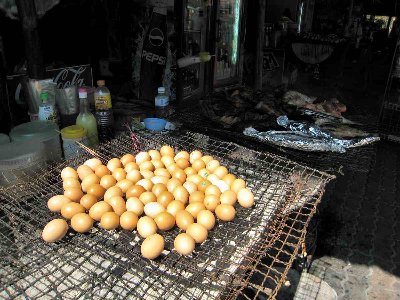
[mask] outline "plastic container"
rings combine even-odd
[[[59,133],[59,129],[57,125],[53,122],[49,121],[33,121],[31,122],[23,123],[13,128],[10,132],[10,137],[11,141],[34,141],[43,143],[45,147],[46,156],[46,160],[50,161],[54,161],[58,160],[62,158],[62,152]]]
[[[43,143],[31,141],[23,141],[19,142],[13,142],[1,145],[0,150],[0,185],[7,185],[15,182],[17,178],[28,175],[33,174],[38,171],[45,162],[46,156],[45,147]]]
[[[57,123],[57,113],[53,104],[48,101],[49,96],[47,92],[41,92],[40,97],[42,102],[39,106],[39,108],[38,119],[42,121],[52,121],[56,123]]]
[[[65,159],[69,159],[75,156],[86,152],[80,144],[87,146],[89,146],[89,141],[87,137],[87,130],[79,125],[74,125],[63,128],[61,131],[61,134],[63,142],[63,147]]]
[[[10,139],[8,135],[0,133],[0,145],[1,145],[5,144],[10,143]]]
[[[163,119],[157,118],[147,118],[143,120],[146,129],[154,131],[160,131],[164,130],[167,123],[167,121]]]

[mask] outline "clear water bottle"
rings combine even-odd
[[[160,118],[164,118],[168,117],[169,105],[169,98],[167,94],[166,96],[166,91],[164,87],[159,87],[157,96],[155,98],[155,109],[156,117]]]
[[[95,92],[95,106],[99,140],[102,142],[109,140],[115,137],[114,126],[114,120],[112,108],[111,95],[109,89],[105,85],[105,80],[98,80],[97,83],[98,86]]]

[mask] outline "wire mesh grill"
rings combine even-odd
[[[237,208],[237,216],[233,222],[224,223],[218,222],[206,242],[198,246],[190,256],[180,256],[173,250],[173,240],[180,230],[176,229],[163,234],[167,245],[160,257],[153,261],[142,258],[140,254],[141,240],[136,233],[122,230],[107,231],[95,226],[90,233],[78,235],[70,231],[62,241],[51,244],[44,243],[40,237],[43,226],[57,215],[47,210],[47,199],[63,191],[59,172],[67,165],[77,167],[92,155],[86,154],[57,165],[50,166],[35,176],[20,180],[13,185],[0,189],[1,210],[0,219],[0,296],[4,298],[53,298],[76,299],[82,298],[99,299],[109,298],[162,299],[202,299],[223,298],[234,299],[239,295],[247,299],[254,298],[243,288],[249,285],[256,290],[255,298],[262,294],[274,298],[298,252],[299,246],[304,240],[307,227],[328,182],[335,177],[267,153],[262,153],[200,134],[188,132],[180,135],[144,134],[138,135],[142,150],[157,148],[166,143],[178,150],[190,150],[198,149],[217,158],[229,168],[230,172],[245,179],[255,195],[255,206],[251,209]],[[126,135],[120,137],[95,149],[104,164],[108,159],[132,152],[132,141]],[[251,282],[256,273],[261,280]]]

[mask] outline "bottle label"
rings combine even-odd
[[[109,94],[105,94],[107,95],[96,95],[95,98],[95,109],[98,110],[105,110],[110,109],[112,108],[111,99],[111,95]]]
[[[49,105],[45,106],[40,106],[39,108],[38,119],[40,120],[44,120],[55,121],[57,117],[53,106]]]
[[[163,107],[168,106],[169,102],[169,98],[167,97],[156,97],[155,100],[155,106],[158,107]]]

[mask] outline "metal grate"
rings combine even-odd
[[[165,233],[166,247],[160,257],[153,261],[142,258],[140,254],[141,240],[136,233],[121,230],[107,231],[96,226],[87,234],[68,233],[61,242],[50,244],[44,243],[40,237],[43,226],[57,215],[47,210],[47,198],[62,192],[60,172],[66,165],[77,166],[92,155],[86,154],[58,165],[50,166],[35,176],[19,180],[16,184],[0,189],[0,258],[0,298],[17,298],[112,299],[209,299],[222,297],[232,299],[240,295],[246,299],[256,298],[262,294],[274,298],[279,290],[305,236],[307,227],[323,194],[326,184],[335,177],[267,153],[262,153],[200,134],[187,132],[176,136],[144,133],[138,135],[142,150],[158,148],[163,144],[169,144],[177,150],[190,150],[198,149],[217,158],[229,168],[230,172],[246,180],[255,197],[256,205],[251,209],[237,208],[237,216],[233,222],[224,223],[218,222],[205,243],[198,245],[192,255],[185,257],[172,250],[174,237],[179,233],[178,229]],[[109,159],[132,151],[132,141],[125,135],[99,147],[96,151],[104,164]],[[253,296],[247,294],[246,285],[256,290]],[[250,282],[256,273],[262,280],[255,283]]]

